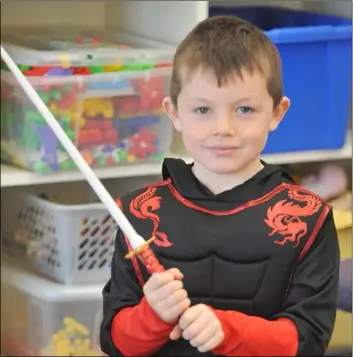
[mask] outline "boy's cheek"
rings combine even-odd
[[[196,150],[203,146],[204,142],[206,141],[204,137],[198,134],[201,134],[197,132],[197,127],[196,129],[195,127],[194,132],[185,133],[184,131],[182,134],[185,147],[191,149]]]

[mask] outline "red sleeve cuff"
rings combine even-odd
[[[171,324],[164,321],[159,317],[149,305],[146,299],[144,297],[139,304],[133,307],[127,307],[117,313],[112,322],[111,334],[112,340],[116,348],[123,354],[127,356],[142,356],[150,354],[162,347],[169,339],[169,335],[175,324]]]
[[[218,347],[213,350],[213,353],[218,355],[233,356],[296,356],[299,341],[297,328],[292,320],[285,318],[279,319],[275,321],[271,321],[255,316],[250,316],[234,311],[223,311],[212,309],[221,323],[224,334],[224,340]]]

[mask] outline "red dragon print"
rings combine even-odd
[[[267,210],[267,218],[264,220],[267,225],[273,229],[269,236],[272,236],[277,233],[283,236],[283,240],[274,241],[274,243],[282,246],[288,242],[293,242],[295,248],[299,245],[301,238],[307,234],[307,224],[301,220],[301,217],[310,216],[318,211],[322,204],[321,200],[317,197],[309,194],[301,194],[296,190],[290,190],[288,193],[288,197],[292,200],[304,203],[306,204],[302,205],[286,200],[281,200]]]
[[[158,231],[158,227],[160,222],[160,218],[157,214],[152,212],[159,209],[160,205],[161,197],[155,195],[157,189],[154,187],[150,188],[146,188],[148,189],[130,202],[130,210],[132,214],[138,218],[143,219],[148,219],[152,220],[153,226],[153,231],[152,236],[155,236],[157,238],[153,241],[157,246],[164,247],[169,247],[173,244],[168,240],[168,236],[164,233]]]

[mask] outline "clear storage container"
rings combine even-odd
[[[173,135],[172,125],[163,112],[162,99],[169,92],[170,64],[173,51],[169,48],[149,49],[149,45],[157,47],[154,41],[146,41],[145,48],[136,48],[138,40],[131,36],[126,36],[132,44],[126,49],[99,39],[99,45],[92,43],[81,33],[73,35],[68,32],[55,36],[50,32],[45,36],[32,30],[25,36],[22,32],[4,33],[3,44],[14,59],[89,164],[93,167],[102,167],[143,162],[160,162],[171,146]],[[3,65],[1,79],[1,160],[29,170],[41,173],[73,169],[75,165],[43,118],[38,112],[12,74]],[[141,47],[145,41],[140,39]],[[15,44],[8,44],[11,39]],[[76,43],[78,38],[82,43]]]
[[[101,292],[104,285],[86,285],[66,286],[52,282],[35,273],[21,262],[13,262],[5,256],[2,261],[1,278],[1,346],[4,353],[10,356],[104,356],[99,346],[99,332],[101,320],[102,302]]]
[[[167,66],[171,65],[173,54],[173,47],[164,43],[147,38],[143,38],[130,34],[71,27],[64,28],[54,27],[47,28],[23,27],[2,29],[2,44],[26,75],[41,76],[49,76],[79,74],[92,74],[104,72],[114,72],[124,70],[137,70]]]

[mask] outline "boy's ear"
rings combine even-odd
[[[278,126],[284,117],[288,110],[290,106],[290,99],[287,97],[283,97],[282,99],[273,112],[273,117],[270,124],[270,131],[274,131]]]
[[[165,97],[162,103],[165,111],[173,123],[174,126],[176,130],[180,132],[181,130],[181,128],[178,113],[177,109],[175,107],[172,102],[171,98],[168,96],[166,97]]]

